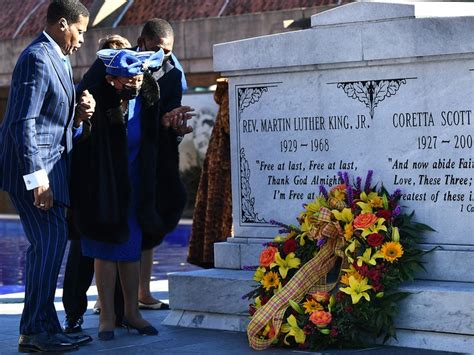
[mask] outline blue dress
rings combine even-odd
[[[128,223],[130,232],[130,236],[127,242],[120,244],[116,244],[101,242],[86,238],[81,238],[81,245],[83,255],[94,258],[113,261],[123,261],[132,262],[140,260],[141,254],[142,232],[137,220],[136,211],[138,198],[139,180],[139,165],[138,156],[140,148],[141,132],[140,116],[141,102],[140,96],[138,98],[129,101],[129,109],[127,130],[128,150],[128,167],[131,184],[130,207],[128,217]]]

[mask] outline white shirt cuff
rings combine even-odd
[[[43,169],[36,171],[33,173],[26,175],[23,176],[23,177],[26,187],[27,190],[31,190],[35,188],[40,186],[49,185],[49,180],[46,171]]]

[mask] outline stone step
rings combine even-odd
[[[474,250],[474,246],[454,245],[443,245],[439,246],[432,244],[421,244],[422,250],[430,250],[436,247],[437,248],[423,258],[424,264],[426,271],[421,272],[416,278],[420,280],[452,281],[463,282],[474,282]],[[263,249],[263,243],[270,240],[261,239],[258,243],[240,243],[229,238],[227,242],[217,243],[214,245],[215,255],[215,265],[217,268],[230,269],[242,269],[248,266],[253,266],[258,265],[260,253]]]
[[[180,272],[168,274],[170,308],[193,311],[204,311],[213,313],[232,314],[239,314],[244,315],[248,314],[248,309],[249,301],[242,299],[243,295],[251,291],[252,287],[255,283],[252,279],[253,275],[253,271],[232,270],[224,269],[210,269],[188,272]],[[200,290],[196,292],[189,292],[189,290]]]
[[[392,345],[409,346],[416,344],[425,349],[453,351],[447,345],[450,338],[456,347],[454,351],[469,352],[474,348],[474,283],[430,281],[417,281],[403,285],[402,290],[412,292],[412,295],[401,303],[401,311],[396,323],[403,337],[399,337],[399,344],[392,340]],[[249,301],[241,297],[251,290],[256,283],[252,281],[253,271],[248,271],[221,269],[211,269],[188,272],[182,272],[169,274],[169,291],[170,305],[172,310],[163,324],[190,327],[213,329],[245,331],[248,320],[248,309]],[[200,290],[192,293],[187,290]]]
[[[474,336],[474,283],[431,281],[420,281],[405,284],[399,289],[412,293],[409,297],[402,301],[400,305],[400,312],[396,322],[397,327],[407,329],[462,334]]]

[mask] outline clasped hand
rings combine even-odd
[[[95,110],[96,103],[94,97],[90,94],[88,90],[85,90],[81,95],[77,104],[75,112],[74,123],[75,127],[79,127],[80,123],[83,121],[89,120],[92,116]]]
[[[46,211],[53,207],[53,194],[51,188],[47,185],[41,185],[43,186],[39,186],[34,189],[34,206],[43,210]]]

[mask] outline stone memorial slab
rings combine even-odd
[[[272,219],[292,224],[303,203],[313,199],[319,194],[319,184],[333,186],[339,183],[337,171],[349,171],[351,175],[364,177],[369,169],[375,170],[374,182],[385,185],[389,190],[402,189],[402,203],[410,210],[415,210],[418,219],[432,226],[438,232],[430,234],[430,242],[440,244],[474,244],[474,195],[473,191],[474,161],[472,154],[474,143],[474,85],[474,59],[456,62],[419,63],[366,68],[329,70],[316,72],[282,73],[278,75],[262,75],[255,78],[242,77],[231,80],[231,103],[235,117],[232,124],[233,158],[240,169],[233,169],[234,193],[234,236],[261,237],[275,235],[277,229],[269,223]]]

